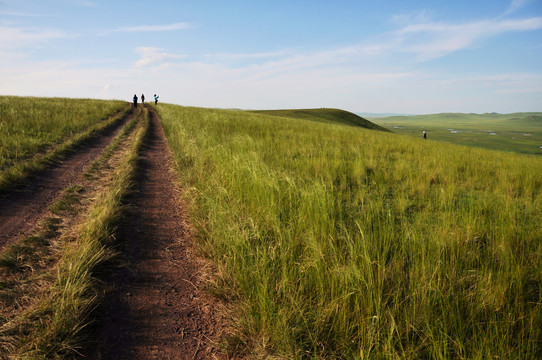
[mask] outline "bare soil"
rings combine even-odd
[[[0,251],[6,246],[29,234],[36,226],[40,219],[48,213],[48,208],[60,195],[63,190],[77,181],[84,172],[87,166],[100,156],[101,152],[110,144],[121,127],[134,116],[131,112],[126,118],[105,130],[101,134],[89,140],[69,154],[61,161],[49,168],[39,173],[26,185],[9,193],[0,195]]]
[[[219,315],[217,302],[205,294],[201,288],[205,274],[204,265],[195,254],[179,191],[175,184],[175,176],[172,170],[172,157],[166,142],[157,114],[150,108],[151,124],[146,144],[143,149],[141,167],[134,193],[129,200],[129,210],[120,230],[119,249],[122,265],[113,277],[110,291],[105,294],[106,301],[102,309],[102,318],[96,329],[98,339],[97,354],[90,357],[101,359],[221,359],[216,343],[224,324]]]

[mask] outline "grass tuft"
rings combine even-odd
[[[74,214],[78,205],[80,204],[81,200],[81,196],[85,190],[83,186],[78,184],[75,184],[65,189],[61,198],[51,205],[50,209],[51,213],[57,215],[61,215],[64,213],[69,213]]]

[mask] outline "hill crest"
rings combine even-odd
[[[274,110],[255,110],[250,112],[281,117],[302,119],[320,122],[341,124],[386,132],[390,132],[391,131],[374,123],[356,114],[344,110],[332,108],[317,108],[313,109],[296,109]]]

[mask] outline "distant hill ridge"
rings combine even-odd
[[[419,120],[425,119],[438,120],[473,120],[482,121],[487,120],[491,121],[500,120],[511,120],[524,119],[539,120],[542,116],[542,112],[521,112],[502,114],[492,112],[494,113],[485,113],[481,114],[471,113],[441,113],[418,115],[396,115],[378,118],[378,120],[403,120],[401,119],[410,120],[414,119]]]
[[[353,113],[344,110],[331,108],[319,108],[317,109],[300,109],[278,110],[256,110],[251,112],[281,117],[294,118],[302,119],[320,122],[340,124],[387,132],[391,131]]]

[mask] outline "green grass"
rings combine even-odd
[[[423,130],[427,131],[429,139],[443,141],[495,150],[509,151],[527,154],[542,155],[542,113],[483,114],[445,113],[441,114],[410,116],[398,116],[382,118],[371,118],[372,121],[391,130],[395,133],[408,135],[421,138]]]
[[[0,192],[8,191],[25,181],[33,174],[49,166],[53,162],[61,158],[76,147],[124,118],[130,109],[128,103],[117,101],[89,100],[72,99],[8,97],[0,96],[0,130],[6,131],[0,140]]]
[[[217,263],[218,275],[213,291],[238,305],[235,322],[236,338],[230,340],[230,350],[245,352],[250,358],[278,357],[300,359],[381,359],[386,358],[485,359],[489,358],[530,359],[542,357],[542,293],[540,289],[542,273],[542,162],[540,158],[452,145],[337,124],[271,116],[264,113],[202,109],[161,104],[157,108],[176,159],[180,180],[190,187],[191,217],[198,229],[204,251]]]
[[[37,153],[43,153],[54,144],[58,144],[75,135],[105,120],[126,107],[127,102],[83,99],[43,98],[4,96],[0,96],[0,132],[2,136],[0,140],[0,170],[3,170],[21,161],[32,157]]]
[[[302,119],[333,124],[341,124],[370,129],[384,131],[389,131],[387,129],[377,125],[353,113],[338,109],[326,108],[322,108],[320,109],[303,109],[281,110],[264,110],[252,111],[253,113],[271,115],[281,117]]]

